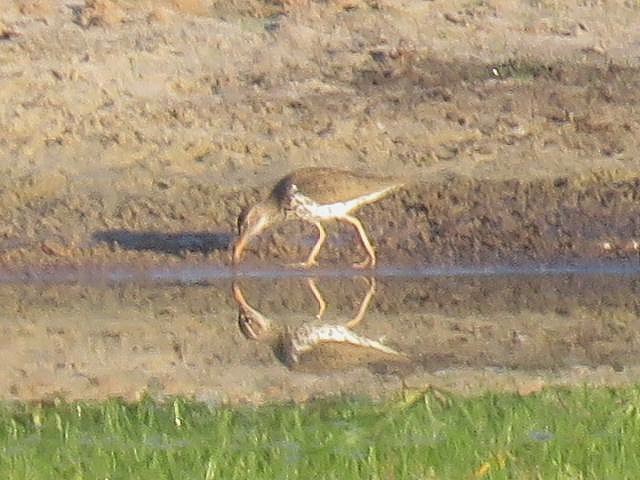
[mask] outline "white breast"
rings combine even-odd
[[[353,210],[362,205],[373,202],[386,194],[390,188],[361,197],[343,202],[321,205],[315,202],[309,198],[299,193],[295,195],[295,202],[294,209],[298,215],[304,218],[313,217],[326,219],[343,217],[347,215]]]
[[[331,218],[342,217],[346,215],[356,207],[362,203],[356,200],[350,200],[350,201],[325,205],[321,205],[314,203],[306,207],[313,216],[321,218]]]

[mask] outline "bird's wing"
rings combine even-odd
[[[348,201],[366,195],[401,187],[405,182],[398,178],[377,176],[327,168],[305,168],[294,172],[281,180],[274,190],[280,194],[289,193],[296,190],[320,204],[324,204]]]

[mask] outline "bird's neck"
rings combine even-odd
[[[262,213],[268,217],[271,221],[270,223],[281,220],[284,216],[284,212],[282,206],[273,196],[270,196],[261,202],[261,209]]]

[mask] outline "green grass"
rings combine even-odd
[[[50,405],[0,404],[0,479],[245,479],[249,478],[404,479],[440,478],[445,479],[493,478],[500,479],[613,479],[636,478],[640,469],[640,387],[620,390],[582,388],[578,389],[549,389],[528,397],[509,394],[492,394],[471,398],[428,393],[386,403],[341,399],[298,405],[276,405],[260,407],[214,407],[177,398],[160,404],[147,400],[132,404],[114,400],[102,403],[61,403]]]

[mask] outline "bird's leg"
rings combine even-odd
[[[319,265],[316,258],[322,246],[326,239],[326,233],[323,227],[319,222],[315,221],[311,221],[316,227],[318,231],[318,237],[316,243],[312,249],[306,261],[298,263],[290,264],[290,266],[302,268],[308,268]]]
[[[346,323],[346,327],[352,328],[361,322],[368,308],[369,304],[375,293],[376,283],[375,278],[371,277],[367,278],[363,276],[369,285],[369,288],[365,296],[362,301],[357,314],[353,319]]]
[[[318,222],[313,222],[316,227],[318,231],[318,238],[315,245],[310,253],[306,263],[310,265],[317,265],[316,258],[322,246],[326,239],[326,233],[322,225]]]
[[[346,216],[342,217],[345,221],[349,223],[355,227],[358,233],[360,242],[368,254],[368,258],[361,262],[353,264],[353,268],[372,268],[375,266],[376,260],[375,252],[360,221],[356,218],[347,214]]]
[[[307,284],[313,295],[318,304],[319,309],[316,315],[316,319],[321,319],[326,309],[326,303],[317,287],[314,278],[307,278]]]

